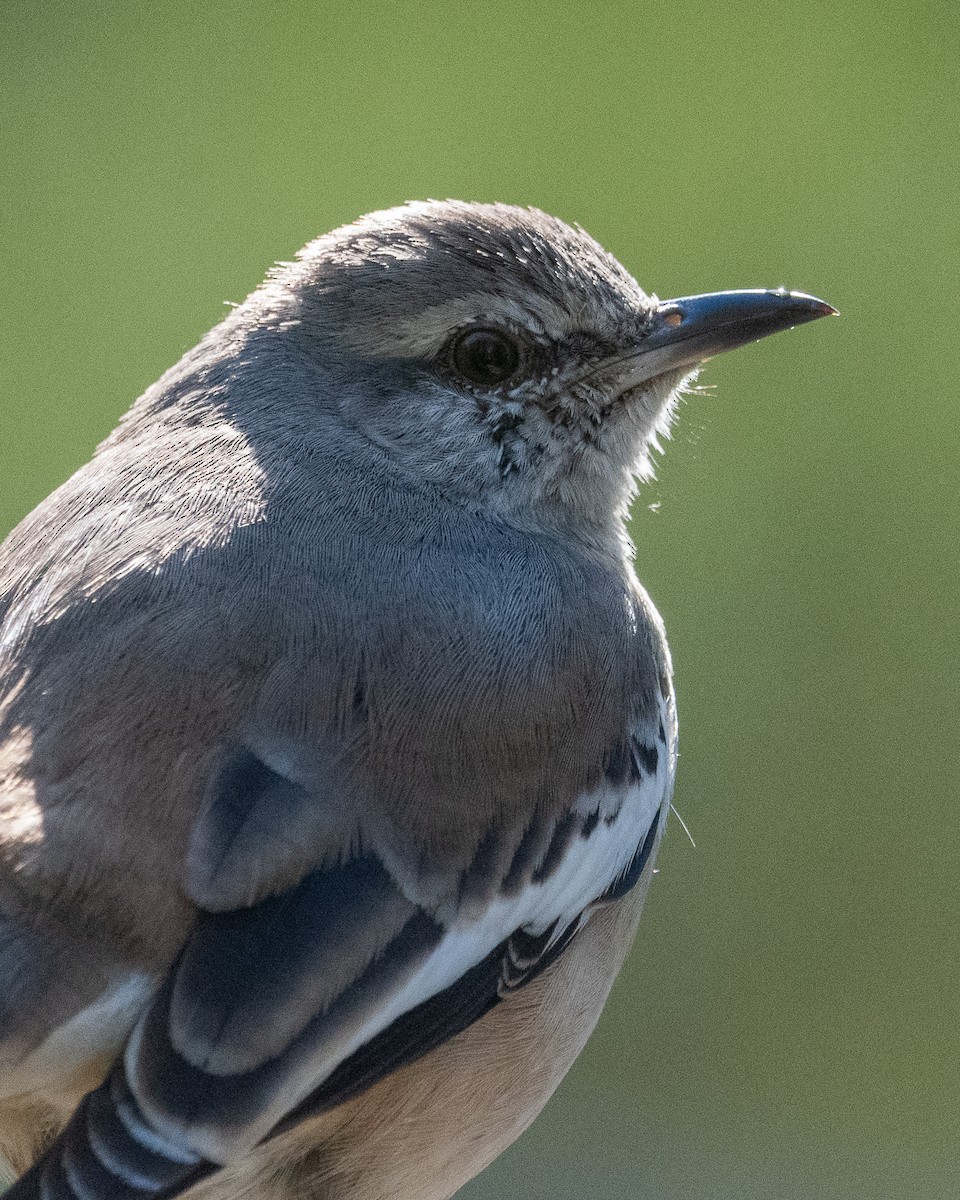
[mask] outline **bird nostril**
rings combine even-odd
[[[673,328],[680,326],[684,319],[684,314],[682,310],[676,309],[664,314],[662,318],[663,324],[668,327]]]

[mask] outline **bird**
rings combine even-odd
[[[139,398],[87,464],[19,524],[0,549],[0,1150],[15,1177],[8,1200],[394,1200],[447,1200],[532,1122],[585,1044],[634,937],[670,806],[677,758],[677,711],[664,624],[638,579],[626,523],[631,501],[701,364],[714,355],[836,311],[821,299],[778,288],[658,299],[583,230],[530,207],[424,200],[369,215],[320,237],[283,264]]]

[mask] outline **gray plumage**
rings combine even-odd
[[[320,238],[269,279],[136,403],[92,460],[9,535],[0,562],[0,1146],[22,1171],[100,1079],[49,1153],[11,1194],[96,1200],[183,1190],[212,1196],[445,1197],[501,1149],[538,1111],[589,1033],[630,940],[669,803],[677,739],[669,661],[660,621],[634,576],[623,520],[650,447],[668,425],[679,388],[703,355],[674,350],[673,317],[587,235],[533,210],[443,202],[392,209]],[[511,376],[490,385],[463,377],[463,331],[490,329],[519,357]],[[469,1095],[475,1133],[458,1141],[451,1113]],[[794,297],[790,324],[826,312]]]

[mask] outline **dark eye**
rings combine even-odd
[[[498,385],[510,377],[517,369],[520,359],[519,349],[514,339],[505,333],[496,329],[474,328],[461,335],[454,343],[452,353],[453,364],[458,373],[472,383],[488,387]]]

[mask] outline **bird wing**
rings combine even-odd
[[[537,816],[507,846],[493,829],[458,880],[458,903],[438,906],[403,885],[374,840],[360,832],[334,859],[309,868],[311,841],[330,837],[330,817],[316,817],[317,799],[247,747],[236,748],[223,763],[194,832],[186,886],[201,905],[194,928],[106,1082],[88,1096],[44,1158],[8,1194],[9,1200],[38,1196],[92,1200],[172,1196],[263,1140],[310,1115],[333,1108],[466,1028],[553,962],[598,906],[614,902],[634,885],[651,859],[666,818],[674,764],[662,717],[611,751],[602,784],[561,816]]]

